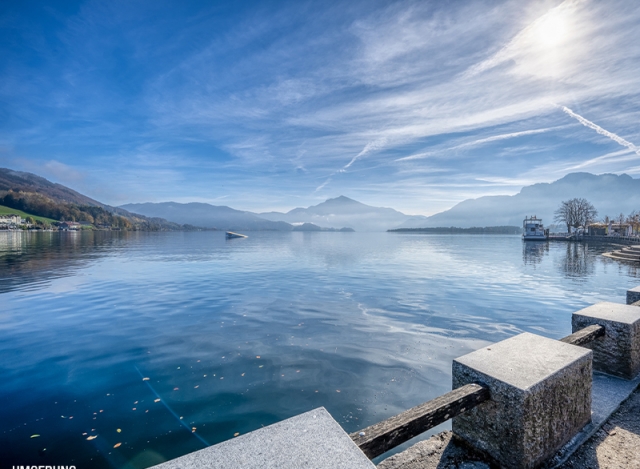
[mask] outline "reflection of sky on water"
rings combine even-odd
[[[75,456],[78,463],[97,457],[91,465],[98,468],[146,457],[173,457],[203,446],[184,425],[212,444],[321,405],[326,407],[347,431],[353,431],[450,390],[451,360],[483,345],[526,330],[558,338],[570,332],[570,313],[600,299],[623,301],[625,290],[636,285],[637,273],[599,257],[598,248],[549,243],[532,251],[516,236],[430,236],[380,233],[251,233],[248,239],[226,241],[221,232],[196,233],[83,233],[67,239],[64,234],[28,234],[6,243],[0,263],[13,269],[11,276],[4,273],[0,327],[0,370],[5,380],[0,398],[12,404],[0,410],[0,442],[20,464],[46,444],[47,452],[40,460],[58,464]],[[106,451],[122,440],[120,459]],[[37,442],[29,439],[34,432],[42,435]],[[143,383],[136,368],[150,380]],[[100,436],[87,442],[93,430]]]

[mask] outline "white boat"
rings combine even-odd
[[[225,233],[226,239],[241,238],[247,238],[248,236],[241,234],[228,231]]]
[[[545,230],[541,219],[537,218],[535,215],[532,217],[526,217],[523,222],[523,240],[528,241],[546,241],[548,238],[548,230]]]

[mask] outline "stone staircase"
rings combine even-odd
[[[640,262],[640,245],[634,245],[625,247],[619,250],[603,253],[603,256],[619,260],[635,262]]]

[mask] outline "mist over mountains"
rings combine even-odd
[[[201,227],[235,231],[291,231],[294,227],[288,223],[277,220],[273,221],[262,218],[251,212],[241,211],[225,206],[219,206],[203,203],[186,203],[165,202],[161,203],[149,203],[127,204],[119,207],[128,211],[141,214],[150,217],[158,217],[182,224],[194,224]]]
[[[138,224],[144,229],[152,224],[159,229],[184,229],[190,226],[235,231],[293,231],[341,230],[378,231],[401,228],[520,226],[525,216],[538,215],[548,226],[553,222],[554,212],[562,201],[577,197],[589,200],[598,211],[599,218],[606,216],[615,217],[621,213],[626,215],[635,210],[640,210],[640,180],[627,175],[572,173],[554,182],[536,184],[525,187],[516,195],[489,196],[466,200],[445,211],[428,217],[408,215],[394,209],[367,205],[344,196],[340,196],[306,208],[295,208],[287,212],[256,213],[203,203],[178,203],[174,202],[126,204],[120,207],[112,207],[88,197],[60,184],[53,183],[37,175],[0,168],[0,193],[10,191],[43,195],[58,203],[101,207]],[[429,201],[425,200],[424,204],[427,208]]]
[[[547,226],[553,222],[554,212],[559,206],[561,201],[573,198],[584,198],[591,202],[598,211],[598,219],[607,215],[615,217],[621,213],[627,215],[634,210],[640,210],[640,179],[635,179],[625,174],[620,175],[610,174],[595,175],[588,173],[572,173],[552,183],[541,183],[523,187],[519,193],[512,196],[488,196],[466,200],[445,211],[426,218],[425,220],[404,222],[400,228],[411,228],[453,226],[462,228],[505,225],[520,226],[526,215],[538,215]]]
[[[278,220],[285,221],[292,224],[309,223],[324,227],[349,227],[357,231],[383,231],[411,221],[427,220],[422,216],[410,216],[390,208],[375,207],[364,204],[344,196],[326,200],[326,201],[317,205],[306,208],[296,208],[285,213],[275,212],[258,213],[260,217],[274,221]]]
[[[159,217],[178,223],[235,230],[289,230],[304,223],[308,223],[324,228],[352,228],[356,231],[384,231],[390,229],[407,228],[456,227],[462,228],[496,226],[520,226],[525,216],[536,215],[542,218],[547,226],[553,222],[554,212],[562,201],[577,197],[584,198],[593,203],[602,219],[605,215],[615,216],[621,213],[628,214],[634,210],[640,210],[640,179],[634,179],[628,175],[573,173],[551,183],[540,183],[525,187],[516,195],[489,196],[466,200],[445,211],[428,217],[408,215],[394,209],[370,206],[344,196],[333,198],[314,206],[293,209],[285,213],[281,212],[256,213],[199,203],[179,204],[171,202],[156,204],[128,204],[121,207],[130,211],[148,216]]]

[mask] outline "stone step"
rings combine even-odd
[[[604,256],[620,260],[640,262],[640,256],[635,254],[626,254],[619,251],[613,251],[615,252],[605,253],[603,254]]]

